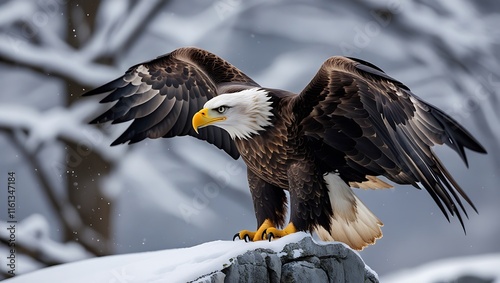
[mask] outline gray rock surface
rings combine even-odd
[[[379,282],[377,275],[367,268],[361,258],[356,253],[340,243],[335,243],[324,245],[317,244],[309,236],[297,242],[287,244],[281,252],[264,249],[258,249],[249,251],[232,259],[231,264],[218,271],[199,278],[195,282],[205,282],[209,283],[222,282],[268,282],[272,283],[287,282],[357,282],[374,283]]]

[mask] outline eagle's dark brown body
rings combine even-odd
[[[251,171],[258,175],[267,182],[283,189],[288,189],[288,182],[287,169],[293,163],[303,161],[307,153],[305,148],[300,146],[304,138],[298,134],[298,127],[295,121],[295,116],[290,105],[292,100],[296,95],[291,93],[287,96],[279,97],[275,97],[273,103],[279,105],[272,108],[279,109],[274,113],[273,126],[268,128],[259,135],[254,136],[252,139],[236,139],[235,142],[241,156]]]
[[[284,226],[286,211],[286,197],[283,190],[288,190],[294,199],[305,192],[311,192],[304,195],[301,202],[291,202],[292,210],[311,211],[318,210],[314,214],[300,213],[293,215],[291,220],[300,231],[312,231],[319,224],[330,230],[330,218],[333,214],[328,196],[328,190],[321,176],[327,172],[317,167],[314,154],[310,147],[306,146],[307,141],[296,122],[297,116],[293,108],[297,94],[276,90],[269,90],[269,94],[273,96],[274,112],[273,125],[251,139],[236,139],[235,143],[240,154],[247,166],[250,188],[252,193],[257,220],[259,227],[266,219],[270,219],[279,226]],[[292,178],[300,180],[289,184]],[[267,211],[274,211],[268,214]]]

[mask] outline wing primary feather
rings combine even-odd
[[[443,125],[444,131],[446,135],[445,143],[458,153],[468,168],[468,161],[464,149],[466,147],[474,151],[481,153],[487,153],[485,149],[480,144],[477,140],[473,138],[471,134],[462,127],[455,121],[450,117],[434,107],[431,107],[430,111],[433,116]]]
[[[89,124],[95,124],[104,123],[115,119],[125,114],[128,110],[127,108],[115,108],[113,107],[91,121],[90,120]]]
[[[456,216],[457,216],[465,234],[466,234],[465,226],[460,212],[457,207],[456,208],[455,202],[459,205],[463,212],[466,217],[468,218],[468,214],[463,205],[462,202],[456,193],[455,189],[450,185],[449,180],[447,180],[444,175],[443,177],[443,172],[439,171],[436,167],[432,169],[436,172],[434,173],[439,176],[441,184],[444,184],[446,188],[452,195],[455,200],[456,201],[454,201],[450,199]]]
[[[111,143],[111,146],[114,146],[125,143],[128,141],[130,142],[128,143],[133,143],[132,140],[133,137],[137,137],[138,136],[137,132],[129,127],[126,131],[119,136],[116,140]]]
[[[89,96],[96,95],[112,91],[113,90],[123,87],[129,83],[122,79],[122,77],[120,77],[116,79],[92,90],[86,92],[81,96]]]
[[[134,95],[139,88],[140,87],[139,85],[135,85],[128,83],[128,84],[122,87],[120,87],[116,89],[108,95],[101,100],[100,103],[104,103],[111,102],[115,101],[123,97]]]
[[[399,143],[405,147],[402,153],[406,153],[410,157],[403,161],[409,163],[413,166],[408,166],[416,175],[418,180],[422,183],[429,193],[432,192],[438,196],[440,200],[444,203],[451,214],[454,215],[454,205],[446,189],[441,186],[439,177],[434,175],[432,170],[430,168],[434,162],[428,157],[422,154],[411,139],[408,138],[402,129],[398,129],[401,131],[398,135]]]
[[[130,99],[124,99],[122,105],[118,105],[118,102],[113,108],[119,109],[123,108],[128,110],[118,117],[114,119],[113,124],[120,123],[134,119],[138,120],[149,116],[149,120],[152,124],[150,126],[154,125],[165,116],[169,113],[167,112],[162,112],[166,109],[164,104],[168,104],[168,100],[164,96],[160,95],[154,95],[153,97],[140,105],[135,105],[131,103],[134,102]],[[151,118],[153,117],[162,117],[160,118]]]
[[[473,208],[476,213],[478,213],[478,211],[474,204],[467,194],[463,191],[459,185],[444,166],[439,159],[440,158],[434,157],[434,160],[438,170],[441,172],[452,185],[456,190],[469,205]],[[465,209],[462,207],[463,211],[466,213]]]

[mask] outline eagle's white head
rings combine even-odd
[[[194,129],[197,133],[199,128],[205,127],[210,125],[217,126],[227,131],[232,138],[246,139],[264,129],[264,127],[271,125],[271,119],[273,115],[271,104],[270,97],[267,91],[260,88],[253,88],[233,93],[220,94],[205,103],[204,108],[194,115],[192,122]]]

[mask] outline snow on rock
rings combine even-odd
[[[271,242],[265,241],[245,243],[244,241],[214,241],[187,248],[102,257],[47,268],[27,274],[15,277],[4,282],[12,283],[35,282],[65,282],[69,283],[84,282],[220,282],[279,282],[283,279],[287,282],[321,282],[319,280],[334,282],[378,282],[377,275],[368,268],[357,254],[341,243],[316,243],[308,234],[300,232]]]

